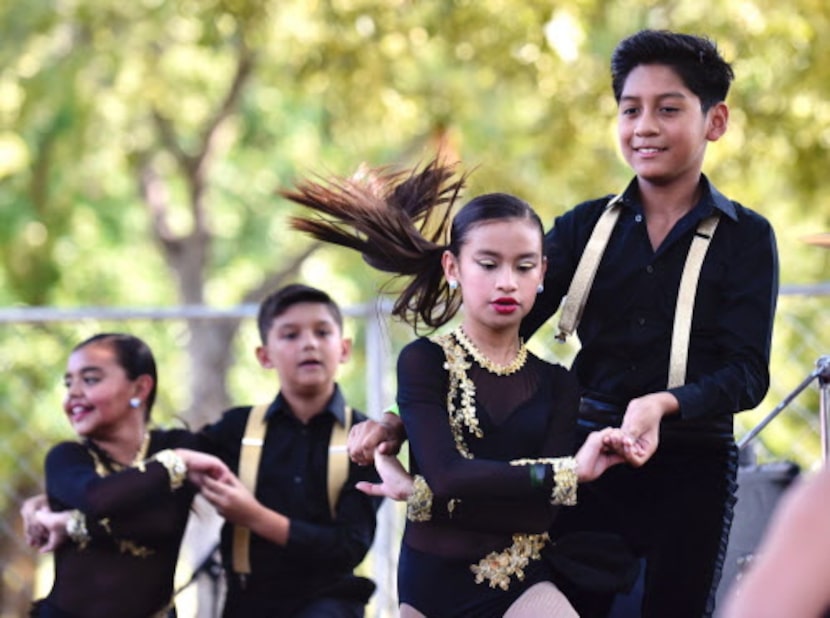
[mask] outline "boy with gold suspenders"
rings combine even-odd
[[[646,29],[622,40],[611,58],[612,87],[618,106],[619,149],[636,176],[619,196],[586,201],[557,218],[546,238],[547,271],[543,290],[523,324],[522,334],[529,337],[557,311],[564,296],[560,337],[578,331],[581,347],[573,365],[583,391],[578,418],[584,435],[607,426],[620,426],[652,457],[641,467],[617,466],[592,483],[580,486],[577,506],[560,514],[551,538],[581,530],[619,532],[645,562],[643,603],[631,614],[648,618],[698,618],[712,616],[735,503],[737,453],[733,433],[733,414],[760,404],[768,389],[771,336],[778,289],[778,260],[774,233],[766,218],[721,194],[701,171],[707,144],[722,138],[728,126],[729,110],[725,100],[734,74],[713,43],[704,37]],[[348,440],[353,459],[368,463],[375,448],[394,453],[404,438],[400,418],[387,413],[382,422],[357,426]],[[560,586],[583,618],[608,615],[613,600],[602,594]]]
[[[375,588],[370,580],[353,575],[354,568],[363,560],[373,540],[379,501],[355,489],[356,481],[377,479],[373,470],[349,462],[345,447],[349,426],[366,418],[348,406],[334,378],[338,365],[348,359],[351,342],[343,337],[341,309],[324,291],[294,283],[275,292],[261,303],[257,321],[262,343],[255,352],[262,367],[275,371],[281,388],[271,404],[233,408],[202,431],[206,449],[218,454],[239,477],[223,483],[206,480],[202,492],[226,520],[222,533],[221,551],[228,587],[224,617],[264,618],[326,616],[350,618],[364,616],[364,607]]]

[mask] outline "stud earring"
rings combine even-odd
[[[544,290],[544,286],[541,282],[537,287],[537,294],[541,294]]]
[[[448,281],[448,286],[451,291],[453,291],[457,290],[459,286],[458,281],[453,279]]]
[[[141,404],[141,399],[137,397],[134,397],[129,400],[129,404],[131,408],[139,408]]]

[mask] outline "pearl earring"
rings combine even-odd
[[[131,408],[139,408],[141,404],[141,399],[137,397],[134,397],[129,400],[129,404]]]
[[[544,290],[544,286],[541,282],[537,287],[537,294],[541,294]]]
[[[449,280],[448,282],[448,286],[451,291],[454,291],[458,289],[459,285],[457,280]]]

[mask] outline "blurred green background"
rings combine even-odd
[[[254,363],[251,309],[267,290],[296,279],[329,289],[346,307],[373,307],[382,279],[348,251],[317,247],[285,225],[295,208],[274,193],[309,173],[350,175],[360,163],[410,165],[427,160],[440,148],[474,169],[467,195],[494,190],[512,192],[532,202],[546,222],[583,199],[616,192],[631,176],[617,152],[608,60],[617,41],[643,27],[666,28],[711,36],[735,69],[729,131],[709,148],[704,170],[724,193],[770,218],[778,234],[783,289],[774,339],[773,386],[762,407],[738,417],[738,434],[755,424],[805,378],[820,355],[830,352],[827,316],[830,250],[803,241],[810,234],[830,231],[828,148],[830,138],[830,5],[823,0],[636,1],[380,0],[33,0],[0,3],[0,306],[5,308],[0,328],[0,568],[0,616],[19,616],[31,596],[33,553],[22,545],[17,514],[20,500],[40,488],[43,457],[50,443],[72,436],[60,410],[62,372],[67,351],[77,340],[101,329],[131,330],[152,344],[163,370],[157,420],[171,423],[177,415],[197,427],[229,404],[270,398],[277,385]],[[820,461],[817,389],[809,387],[759,438],[760,459],[792,459],[807,469]],[[343,386],[356,406],[377,414],[377,402],[367,395],[367,322],[356,310],[348,328],[358,342],[355,359],[342,373]],[[390,360],[411,334],[398,325],[385,324],[379,343],[389,364],[372,373],[382,396],[393,392]],[[554,346],[548,329],[532,341],[535,352],[569,363],[573,349]],[[200,317],[180,308],[205,307],[221,313]]]

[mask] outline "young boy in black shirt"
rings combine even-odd
[[[227,576],[228,589],[224,617],[264,618],[312,616],[361,617],[375,586],[370,580],[353,575],[354,568],[363,560],[373,540],[379,501],[355,490],[355,482],[375,479],[374,470],[350,463],[345,452],[345,438],[350,425],[366,418],[348,406],[334,378],[338,365],[349,358],[351,342],[342,335],[343,321],[339,306],[323,291],[295,283],[278,290],[261,303],[257,322],[262,342],[255,352],[262,367],[275,372],[281,389],[274,400],[261,410],[263,418],[252,421],[264,429],[260,447],[245,426],[256,407],[238,407],[228,410],[219,421],[202,430],[207,449],[219,455],[235,473],[244,477],[243,468],[252,450],[261,461],[253,468],[257,486],[253,494],[237,477],[226,483],[205,479],[202,492],[226,520],[222,533],[222,556]]]

